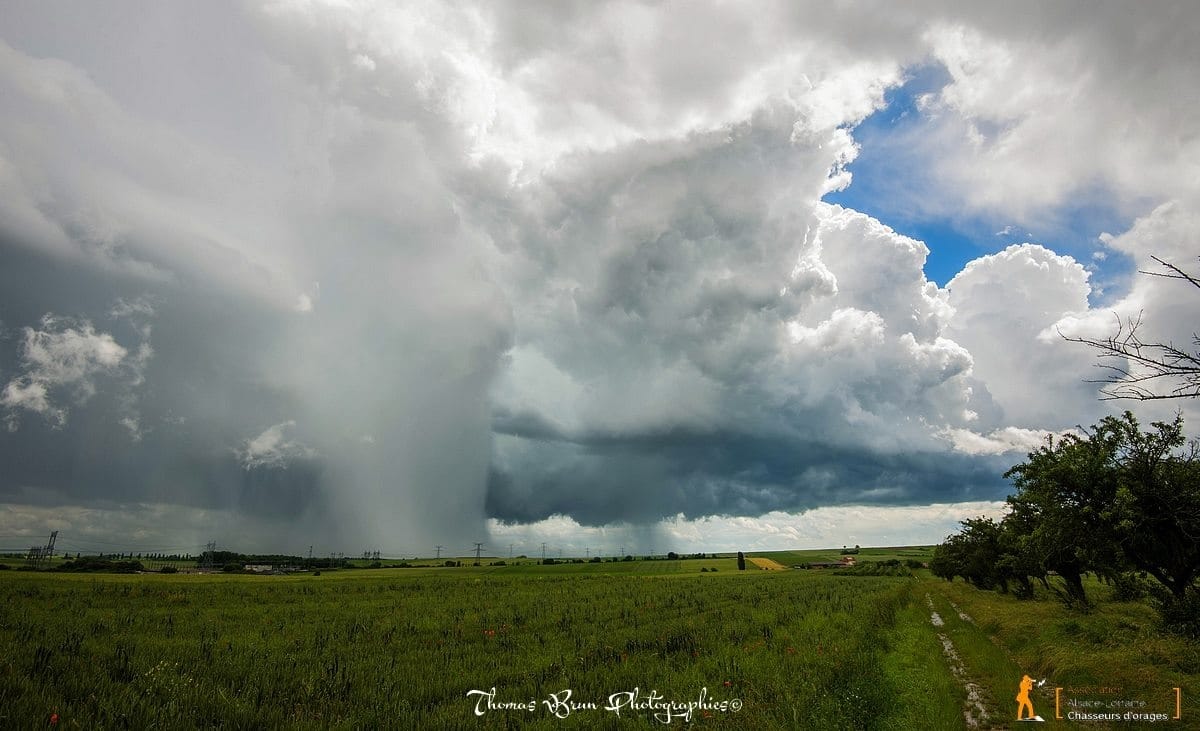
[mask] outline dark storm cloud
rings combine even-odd
[[[507,522],[533,522],[556,514],[569,515],[585,526],[620,522],[649,523],[681,513],[690,519],[709,515],[759,515],[772,511],[800,511],[828,505],[921,505],[935,502],[1003,499],[1009,486],[1000,476],[1013,457],[975,458],[946,452],[879,454],[859,448],[837,447],[801,439],[730,433],[697,433],[684,431],[645,435],[585,435],[530,449],[530,459],[510,472],[494,466],[489,477],[488,514]]]
[[[13,427],[0,441],[0,463],[5,465],[0,502],[44,493],[65,504],[87,505],[99,502],[164,502],[201,508],[236,508],[256,516],[288,521],[322,501],[321,465],[311,460],[288,465],[287,469],[244,469],[232,447],[265,427],[264,418],[288,411],[290,396],[255,373],[253,343],[266,348],[279,323],[244,300],[214,298],[173,288],[152,289],[131,276],[98,277],[86,267],[69,265],[17,247],[4,246],[5,266],[0,272],[0,309],[6,321],[36,327],[45,313],[92,313],[94,326],[131,350],[148,331],[154,346],[135,387],[127,387],[119,377],[98,376],[96,394],[83,403],[67,389],[49,393],[67,414],[62,425],[29,410],[12,410]],[[22,371],[18,344],[11,335],[0,350],[0,376],[5,382]],[[137,438],[119,420],[136,415]],[[139,292],[140,306],[120,298]]]

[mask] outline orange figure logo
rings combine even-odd
[[[1032,720],[1037,719],[1030,696],[1030,692],[1034,686],[1034,681],[1029,675],[1024,675],[1020,682],[1019,686],[1020,692],[1016,695],[1015,699],[1018,703],[1017,716],[1017,721],[1026,720]]]

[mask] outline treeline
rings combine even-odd
[[[235,567],[239,570],[245,565],[293,566],[310,569],[352,568],[356,566],[351,560],[343,557],[323,557],[307,558],[299,556],[278,554],[246,554],[238,552],[221,550],[202,553],[198,560],[202,564],[207,564],[220,567]]]
[[[962,521],[962,529],[936,548],[929,567],[935,575],[950,580],[958,576],[978,587],[1032,597],[1034,581],[1056,592],[1066,603],[1085,607],[1089,602],[1082,579],[1089,572],[1114,585],[1118,598],[1130,599],[1147,593],[1153,596],[1166,624],[1186,634],[1200,636],[1200,474],[1196,442],[1185,447],[1182,416],[1169,423],[1156,422],[1144,433],[1130,411],[1119,417],[1108,417],[1084,432],[1053,438],[1006,473],[1018,491],[1007,499],[1009,511],[1000,521],[982,517]]]
[[[189,554],[136,553],[132,552],[97,552],[93,558],[104,560],[115,561],[174,561],[178,562],[196,560]],[[73,557],[78,560],[85,558],[85,554],[81,552],[76,552]],[[72,552],[65,552],[63,556],[64,560],[72,560]]]
[[[108,558],[77,556],[72,560],[68,560],[51,570],[63,572],[92,572],[115,573],[137,573],[145,570],[144,565],[138,560],[116,560]]]

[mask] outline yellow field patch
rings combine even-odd
[[[787,567],[769,558],[757,557],[747,557],[749,561],[761,569],[770,570],[785,570]]]

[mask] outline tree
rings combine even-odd
[[[1144,432],[1133,414],[1127,411],[1120,417],[1109,416],[1081,435],[1069,434],[1048,442],[1007,473],[1019,491],[1008,499],[1011,510],[1004,523],[1012,535],[1002,541],[1006,554],[999,564],[1013,575],[1053,571],[1063,579],[1067,601],[1086,601],[1081,581],[1082,574],[1090,570],[1113,579],[1132,568],[1154,577],[1163,588],[1165,609],[1173,611],[1198,600],[1196,585],[1200,570],[1200,453],[1195,442],[1186,450],[1181,415],[1169,423],[1155,422]]]
[[[738,570],[745,570],[746,568],[745,557],[743,552],[739,551],[737,555],[737,564]]]
[[[1047,576],[1047,571],[1037,546],[1034,534],[1035,525],[1032,516],[1023,511],[1010,511],[1001,522],[999,539],[1000,556],[997,562],[997,571],[1003,576],[1017,583],[1015,594],[1018,598],[1033,598],[1032,579],[1038,579],[1046,589],[1051,589]]]
[[[1154,422],[1150,432],[1142,432],[1132,414],[1127,411],[1122,418],[1109,417],[1102,423],[1119,434],[1121,475],[1120,486],[1106,516],[1115,526],[1116,539],[1131,564],[1154,577],[1171,593],[1173,600],[1182,601],[1200,576],[1200,467],[1196,442],[1181,452],[1185,442],[1182,417],[1178,415],[1171,423]]]
[[[1100,340],[1081,337],[1063,337],[1069,341],[1084,344],[1098,351],[1099,367],[1106,371],[1105,378],[1089,382],[1105,384],[1101,389],[1102,400],[1126,399],[1141,400],[1192,398],[1200,396],[1200,335],[1192,333],[1192,351],[1169,343],[1144,342],[1137,333],[1143,322],[1140,316],[1123,321],[1117,318],[1117,332],[1109,338]],[[1140,272],[1147,275],[1185,281],[1200,289],[1200,279],[1157,257],[1151,257],[1168,272]]]
[[[1007,577],[1000,575],[996,570],[1001,555],[1000,544],[1001,525],[992,519],[981,516],[961,521],[962,531],[949,537],[944,543],[936,548],[929,566],[935,575],[952,581],[955,576],[960,576],[973,585],[982,589],[1000,588],[1007,590]]]
[[[1084,435],[1070,434],[1048,439],[1046,444],[1028,455],[1027,461],[1010,469],[1005,476],[1013,479],[1018,492],[1008,498],[1013,534],[1008,543],[1019,552],[1009,557],[1009,569],[1035,569],[1043,575],[1052,571],[1062,578],[1065,600],[1069,603],[1088,603],[1081,579],[1088,570],[1109,575],[1116,574],[1123,562],[1117,549],[1111,519],[1103,512],[1112,505],[1118,490],[1118,458],[1120,433],[1112,428],[1109,417]]]

